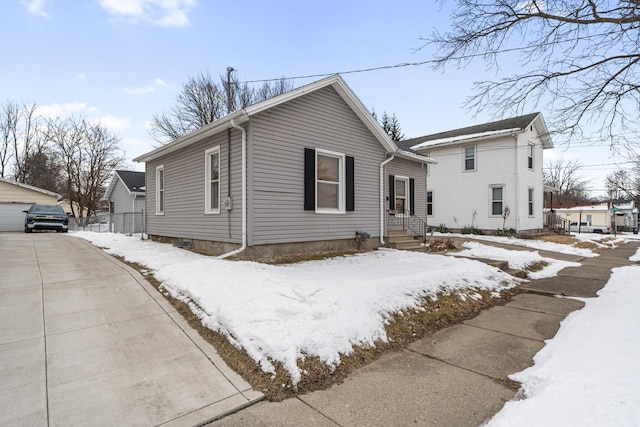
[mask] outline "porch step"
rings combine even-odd
[[[426,249],[421,244],[423,240],[410,234],[405,230],[387,230],[387,243],[389,247],[397,249],[406,250],[423,251]]]

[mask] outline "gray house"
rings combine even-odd
[[[133,160],[146,163],[147,213],[146,217],[147,232],[152,239],[169,242],[190,241],[194,248],[224,257],[236,255],[246,259],[266,259],[284,255],[352,249],[360,245],[369,249],[385,243],[388,216],[414,218],[426,215],[426,165],[434,161],[392,141],[339,75],[335,75],[232,113],[190,134]]]
[[[137,233],[143,231],[143,226],[145,203],[145,173],[136,171],[116,170],[105,192],[103,199],[108,201],[111,221],[113,225],[112,231],[120,233]]]

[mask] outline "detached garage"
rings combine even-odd
[[[0,178],[0,232],[13,231],[24,231],[24,215],[23,210],[28,209],[33,203],[48,204],[55,205],[60,197],[58,194],[42,189],[28,185]]]

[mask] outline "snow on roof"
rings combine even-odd
[[[481,132],[471,134],[454,136],[450,137],[426,141],[411,147],[414,150],[428,147],[464,141],[465,140],[481,138],[500,135],[514,133],[512,132],[517,132],[521,129],[515,128],[506,129]]]

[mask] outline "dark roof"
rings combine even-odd
[[[123,182],[127,187],[129,191],[134,192],[145,192],[145,173],[143,172],[120,170],[115,171],[120,177]]]
[[[493,122],[443,132],[405,140],[402,142],[405,144],[412,147],[424,142],[429,141],[468,135],[511,129],[525,129],[540,113],[537,112],[529,114]]]

